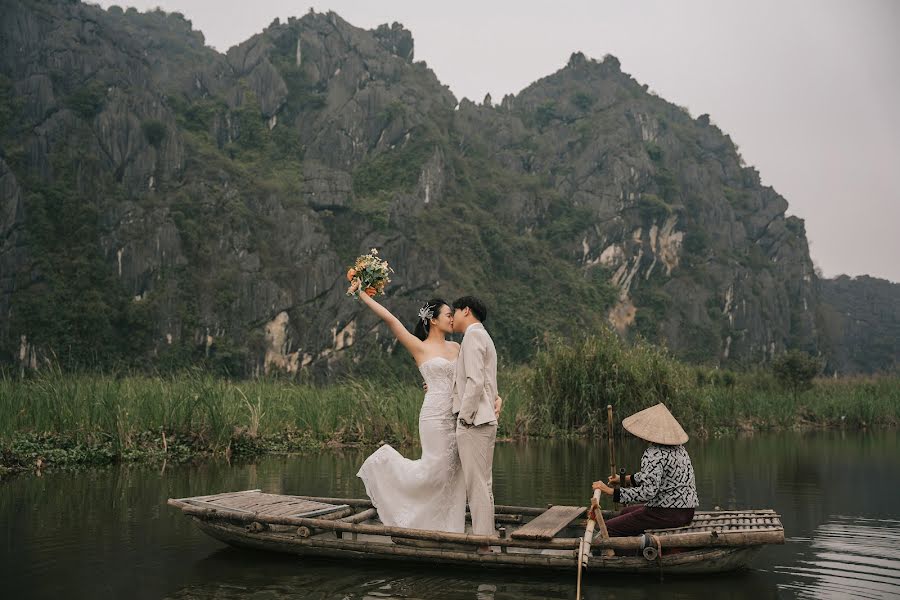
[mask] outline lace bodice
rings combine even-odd
[[[422,363],[419,367],[420,372],[428,386],[428,390],[427,395],[444,394],[450,395],[455,377],[456,362],[448,360],[442,357],[434,357]]]

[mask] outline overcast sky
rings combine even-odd
[[[397,20],[414,33],[416,60],[424,60],[456,96],[480,101],[488,91],[496,101],[563,67],[574,50],[598,59],[609,53],[618,57],[624,70],[671,102],[687,107],[694,116],[705,113],[737,143],[746,162],[759,169],[764,183],[773,186],[790,204],[789,213],[805,219],[813,259],[826,276],[867,274],[900,281],[900,0],[686,0],[599,0],[542,2],[473,0],[434,2],[422,0],[292,0],[103,0],[100,5],[132,6],[144,11],[155,7],[184,13],[205,36],[208,44],[223,52],[265,28],[275,17],[302,16],[312,7],[318,12],[333,10],[350,23],[366,29]]]

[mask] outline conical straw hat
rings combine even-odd
[[[637,437],[653,443],[667,445],[678,445],[686,443],[690,438],[664,404],[660,403],[634,414],[624,419],[622,424],[625,429]]]

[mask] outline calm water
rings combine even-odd
[[[231,549],[199,533],[184,516],[165,505],[165,499],[256,487],[268,492],[362,497],[363,489],[354,474],[364,455],[356,451],[314,455],[265,459],[255,464],[117,468],[18,477],[0,484],[0,598],[89,598],[258,599],[313,598],[344,600],[403,598],[488,599],[575,598],[575,571],[570,577],[424,567],[314,561]],[[585,597],[594,599],[681,598],[879,598],[900,597],[900,446],[896,432],[789,434],[690,443],[702,508],[776,508],[783,516],[789,543],[766,548],[749,570],[715,577],[650,579],[603,575],[588,578]],[[587,443],[530,442],[498,445],[495,460],[495,494],[499,504],[586,503],[590,482],[609,468],[605,449]],[[619,463],[632,469],[638,465],[643,446],[634,442],[618,448]]]

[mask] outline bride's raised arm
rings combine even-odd
[[[385,322],[388,326],[391,332],[397,339],[412,355],[417,364],[419,363],[424,353],[423,341],[419,339],[409,332],[399,319],[393,315],[390,311],[363,291],[357,294],[361,301],[369,307],[373,313]]]

